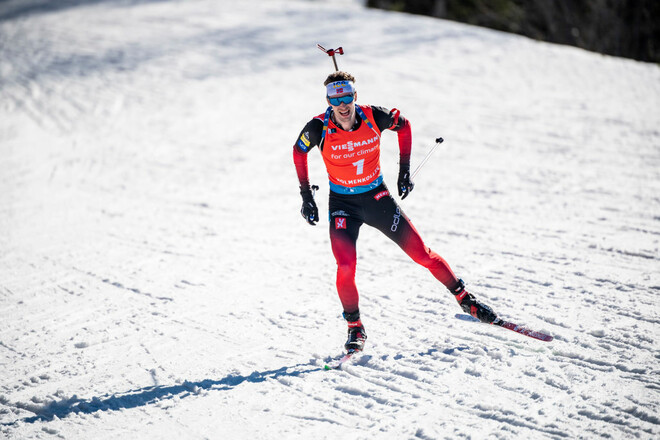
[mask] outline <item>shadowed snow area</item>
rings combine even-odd
[[[136,438],[308,439],[313,438],[397,439],[492,438],[567,439],[582,438],[651,439],[660,436],[660,67],[446,21],[366,9],[355,1],[11,1],[0,4],[0,438]],[[417,176],[413,193],[400,204],[430,248],[442,255],[473,292],[506,319],[555,336],[549,343],[455,317],[461,310],[442,285],[379,232],[363,227],[358,244],[358,273],[362,318],[369,336],[364,352],[336,371],[324,371],[325,362],[340,356],[347,331],[334,285],[336,265],[330,249],[327,220],[327,177],[318,150],[309,154],[311,182],[321,186],[317,199],[322,221],[312,228],[300,217],[300,196],[291,151],[306,121],[326,110],[322,82],[334,67],[315,44],[345,48],[337,63],[356,76],[360,103],[397,108],[411,121],[413,134],[412,168],[419,164],[439,135],[445,139]],[[399,158],[396,133],[383,133],[381,158],[386,182],[395,185]]]

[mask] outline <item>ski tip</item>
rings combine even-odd
[[[538,331],[531,330],[521,325],[515,324],[498,317],[489,325],[499,326],[518,333],[543,342],[550,342],[554,339],[551,335]],[[461,320],[469,322],[480,322],[478,319],[470,315],[464,314],[456,314],[455,317]]]
[[[342,365],[351,358],[354,354],[358,352],[359,351],[350,351],[344,355],[343,356],[343,357],[337,360],[334,360],[324,365],[324,370],[336,370],[341,369]]]

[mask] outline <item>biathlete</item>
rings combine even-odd
[[[426,246],[418,233],[390,193],[383,180],[380,163],[380,140],[383,130],[391,130],[397,133],[400,152],[400,165],[397,187],[399,196],[403,199],[409,195],[414,186],[410,176],[410,160],[412,140],[410,123],[396,109],[390,110],[381,107],[356,105],[357,95],[354,77],[349,73],[338,71],[329,75],[325,81],[327,101],[329,105],[325,113],[315,117],[304,126],[293,148],[293,157],[300,185],[300,191],[303,201],[301,213],[310,225],[315,225],[319,219],[318,209],[314,199],[308,176],[307,153],[315,146],[319,148],[328,172],[330,191],[329,199],[330,237],[332,251],[337,263],[336,287],[343,309],[343,316],[348,324],[348,339],[344,345],[348,352],[362,351],[367,336],[360,318],[359,296],[355,281],[356,267],[356,244],[360,227],[364,224],[375,227],[397,244],[416,262],[429,270],[455,297],[463,311],[487,323],[492,323],[497,317],[491,308],[479,302],[465,288],[463,281],[457,278],[445,260]]]

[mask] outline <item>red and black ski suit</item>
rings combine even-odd
[[[396,243],[416,262],[425,267],[448,289],[454,288],[459,281],[443,258],[425,246],[419,234],[394,199],[383,181],[379,159],[381,132],[387,129],[397,132],[400,151],[400,164],[409,167],[411,147],[411,124],[395,109],[390,111],[381,107],[356,105],[357,122],[351,131],[346,131],[333,122],[330,107],[325,113],[314,118],[303,128],[293,149],[293,157],[302,190],[309,188],[307,153],[315,146],[319,147],[327,169],[330,182],[329,209],[331,247],[338,265],[336,283],[339,296],[345,313],[349,314],[358,310],[359,297],[355,281],[356,265],[356,244],[360,227],[364,224],[375,227]]]

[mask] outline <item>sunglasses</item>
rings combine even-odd
[[[349,104],[354,101],[354,94],[350,94],[352,95],[340,96],[342,97],[336,97],[332,98],[328,97],[328,99],[331,105],[336,106],[340,106],[341,104],[342,103]]]

